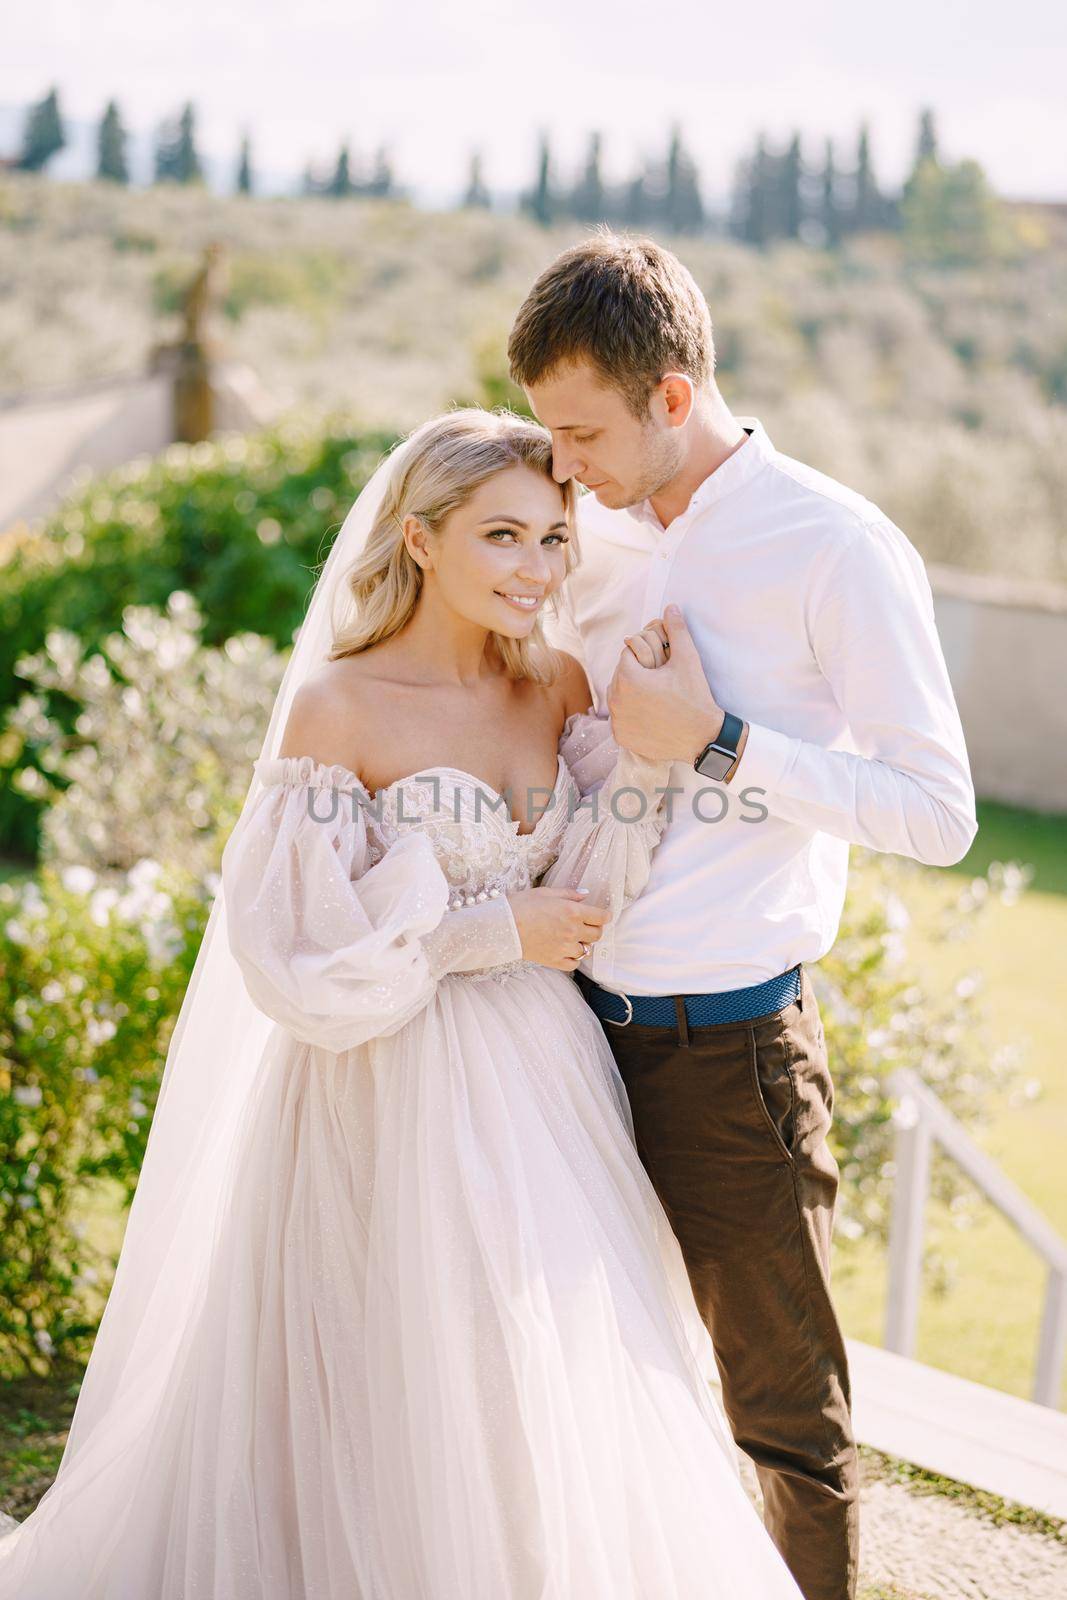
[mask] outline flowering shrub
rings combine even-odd
[[[18,664],[31,689],[16,709],[12,726],[36,752],[39,765],[20,773],[48,803],[42,833],[43,865],[37,881],[0,887],[0,1127],[0,1217],[6,1247],[0,1271],[0,1372],[28,1362],[39,1367],[52,1353],[82,1359],[105,1301],[118,1251],[77,1219],[87,1205],[117,1217],[134,1193],[166,1051],[218,882],[222,845],[238,815],[284,665],[284,656],[257,635],[236,635],[218,649],[199,644],[202,618],[192,597],[176,591],[164,611],[128,606],[121,631],[105,639],[102,653],[84,653],[70,631],[52,630],[44,649]],[[72,733],[44,708],[48,691],[82,707]]]
[[[19,676],[33,685],[16,706],[10,724],[36,762],[13,775],[16,788],[48,803],[41,829],[42,858],[58,865],[87,865],[99,870],[127,870],[147,855],[178,863],[198,882],[217,866],[220,843],[236,819],[281,677],[284,660],[268,641],[255,634],[234,635],[218,648],[201,647],[202,615],[191,595],[175,590],[162,613],[144,605],[125,608],[122,631],[106,637],[100,653],[86,654],[69,630],[51,629],[44,649],[17,662]],[[81,708],[72,731],[47,711],[48,697],[64,697]]]
[[[74,1218],[81,1201],[108,1180],[107,1195],[128,1204],[136,1185],[169,1038],[196,956],[210,904],[200,888],[145,858],[119,879],[103,883],[89,867],[43,868],[37,881],[0,885],[0,1229],[5,1243],[0,1262],[0,1374],[43,1365],[54,1354],[84,1360],[104,1302],[116,1258]]]

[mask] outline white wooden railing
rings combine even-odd
[[[952,1114],[912,1070],[900,1068],[889,1080],[890,1093],[897,1099],[895,1160],[896,1168],[890,1228],[888,1298],[884,1339],[885,1348],[906,1357],[913,1357],[921,1287],[926,1205],[932,1149],[935,1140],[1048,1265],[1048,1277],[1037,1354],[1032,1400],[1044,1406],[1059,1407],[1061,1377],[1067,1345],[1067,1244],[1039,1211],[976,1144]]]

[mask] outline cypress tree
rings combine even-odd
[[[867,231],[878,227],[883,221],[883,205],[874,173],[870,147],[869,129],[864,123],[860,130],[857,153],[854,208],[851,221],[855,231]]]
[[[925,108],[921,113],[915,161],[916,168],[926,160],[939,161],[933,109]]]
[[[667,225],[677,232],[694,234],[702,229],[704,222],[704,212],[696,166],[682,144],[680,131],[676,126],[672,131],[667,161],[665,208]]]
[[[491,209],[491,196],[484,180],[481,152],[476,151],[471,154],[467,185],[462,202],[463,209]]]
[[[920,114],[919,125],[914,159],[911,171],[903,187],[902,199],[907,202],[915,193],[927,165],[935,169],[940,165],[939,161],[933,111],[927,107]]]
[[[177,181],[177,145],[178,133],[177,126],[171,118],[162,123],[157,131],[154,154],[154,176],[157,183],[167,181]]]
[[[827,139],[822,179],[820,217],[825,243],[830,248],[835,248],[840,242],[841,230],[837,191],[837,182],[833,141]]]
[[[334,198],[343,198],[351,195],[353,191],[349,145],[346,143],[341,146],[333,174],[326,185],[325,193]]]
[[[795,134],[780,164],[780,225],[782,234],[787,238],[796,239],[800,236],[802,213],[801,187],[802,183],[802,168],[801,147],[799,134]]]
[[[556,210],[556,198],[553,187],[551,154],[547,135],[542,133],[539,144],[537,174],[534,187],[523,199],[523,208],[543,227],[551,226]]]
[[[755,152],[747,168],[745,182],[747,197],[742,226],[742,236],[751,244],[763,249],[768,244],[773,234],[774,188],[773,162],[767,148],[763,133],[758,136]]]
[[[22,148],[16,162],[16,169],[31,172],[42,171],[50,159],[67,144],[59,106],[58,91],[53,87],[43,100],[29,108],[24,126]]]
[[[251,195],[254,190],[254,180],[252,168],[250,138],[246,133],[241,142],[236,183],[236,191],[240,194]]]
[[[164,123],[158,132],[155,155],[155,177],[157,182],[164,181],[187,184],[202,180],[203,174],[196,146],[195,127],[195,112],[192,103],[186,103],[176,123],[172,120]]]
[[[648,192],[645,171],[639,171],[626,186],[623,208],[624,221],[631,227],[645,226],[649,221],[652,208],[651,198]]]
[[[394,191],[394,176],[388,152],[384,147],[379,147],[376,153],[374,168],[369,182],[365,187],[365,193],[378,198],[389,197]]]
[[[116,101],[112,99],[108,103],[99,126],[97,142],[98,146],[97,175],[99,179],[125,185],[129,184],[129,175],[126,152],[127,136]]]
[[[196,147],[195,126],[195,113],[193,105],[190,101],[183,108],[179,120],[177,155],[177,182],[190,183],[201,180],[203,176],[199,155]]]
[[[604,188],[601,170],[602,142],[600,133],[591,134],[585,168],[572,194],[570,201],[570,211],[577,219],[593,222],[603,220],[605,205]]]

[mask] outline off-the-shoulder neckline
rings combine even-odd
[[[496,787],[467,770],[445,764],[431,765],[401,776],[384,785],[372,795],[367,785],[350,769],[339,763],[324,763],[309,755],[259,758],[253,763],[257,778],[265,785],[284,780],[281,774],[288,774],[291,765],[296,767],[298,782],[310,784],[315,787],[357,788],[373,803],[382,795],[406,782],[440,773],[464,778],[500,800],[504,797]],[[591,706],[587,711],[571,713],[565,720],[559,739],[560,744],[579,718],[599,719]],[[509,815],[508,822],[518,838],[532,838],[549,812],[547,808],[537,820],[533,829],[522,833],[520,821]],[[556,777],[552,793],[556,793],[567,768],[562,752],[558,752]],[[269,776],[270,770],[276,767],[281,770],[277,775]]]
[[[467,770],[443,764],[431,765],[402,776],[383,786],[372,795],[366,784],[348,769],[339,764],[326,765],[306,756],[269,758],[254,763],[257,775],[265,785],[283,781],[288,763],[298,763],[298,783],[309,783],[315,787],[334,787],[343,790],[350,786],[358,788],[372,804],[380,797],[404,783],[439,774],[449,774],[463,779],[499,800],[505,797],[492,785]],[[506,823],[518,838],[531,839],[554,809],[546,806],[532,828],[523,832],[520,820],[509,815]],[[563,754],[557,754],[557,771],[552,793],[556,794],[568,770]],[[281,767],[282,773],[270,775],[270,768]],[[493,807],[490,814],[496,817],[500,814]]]

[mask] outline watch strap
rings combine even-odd
[[[738,744],[743,730],[743,720],[732,713],[726,712],[721,730],[717,738],[713,743],[718,748],[728,750],[736,756]]]

